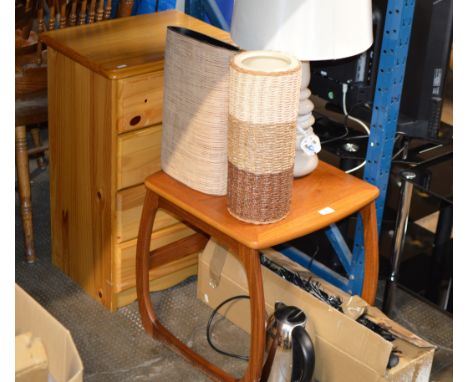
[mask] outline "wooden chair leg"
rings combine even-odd
[[[118,17],[126,17],[131,16],[132,8],[133,8],[134,0],[121,0],[119,1],[118,12]]]
[[[40,129],[37,127],[31,129],[31,134],[34,148],[41,147],[42,143],[40,135]],[[38,167],[42,169],[46,169],[46,165],[44,153],[39,153],[35,154],[37,162]]]
[[[251,343],[248,367],[242,381],[248,382],[253,381],[259,381],[261,376],[265,351],[266,331],[266,320],[265,305],[261,267],[260,260],[260,255],[258,251],[239,244],[239,248],[236,255],[243,264],[246,272],[249,290],[250,300],[251,322]]]
[[[379,262],[378,237],[376,211],[374,201],[363,208],[360,212],[362,219],[364,231],[364,249],[365,253],[364,268],[364,276],[362,292],[362,298],[367,301],[370,305],[374,305],[377,291],[378,282]]]
[[[18,188],[20,200],[20,210],[23,228],[25,248],[26,260],[29,263],[33,263],[36,259],[33,236],[32,211],[31,196],[29,170],[28,153],[26,138],[26,126],[16,126],[15,131],[15,141],[16,163],[18,182]]]

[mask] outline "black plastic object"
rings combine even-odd
[[[387,369],[390,369],[398,365],[400,359],[398,355],[393,351],[390,355],[389,360],[387,365]]]
[[[197,32],[193,30],[181,27],[175,26],[168,26],[168,29],[172,31],[180,34],[194,39],[201,42],[214,46],[234,51],[239,51],[239,48],[235,46],[216,39],[204,34]]]
[[[303,326],[296,326],[292,332],[292,359],[293,357],[291,382],[311,382],[315,366],[315,352],[312,340]]]
[[[297,324],[305,322],[306,318],[305,313],[297,307],[293,306],[288,306],[281,302],[275,302],[275,312],[274,314],[276,319],[281,322],[288,322],[292,324]]]

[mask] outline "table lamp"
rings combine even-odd
[[[367,50],[373,42],[371,0],[235,0],[231,28],[232,39],[243,50],[269,50],[285,52],[293,55],[302,62],[302,79],[299,103],[299,110],[296,127],[296,155],[294,167],[294,177],[300,177],[312,172],[318,164],[317,153],[321,150],[319,138],[314,134],[312,126],[314,122],[312,111],[314,106],[310,99],[311,92],[308,87],[310,79],[310,61],[338,59],[352,56]]]

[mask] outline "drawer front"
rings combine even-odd
[[[161,291],[177,285],[191,276],[197,275],[198,271],[198,259],[199,253],[195,253],[177,261],[167,265],[172,267],[172,271],[164,271],[165,275],[160,276],[150,271],[150,277],[149,288],[150,292]],[[116,308],[122,307],[131,303],[137,299],[136,287],[129,288],[115,294]],[[159,268],[156,272],[162,272]]]
[[[143,127],[161,123],[162,119],[163,103],[163,71],[129,78],[118,81],[117,86],[117,126],[118,132],[126,132]]]
[[[137,239],[116,245],[114,267],[115,273],[114,282],[115,287],[114,292],[118,292],[130,288],[135,287],[136,248],[137,243]],[[195,233],[192,229],[181,223],[180,223],[153,233],[150,246],[151,251],[165,245],[183,238]],[[174,262],[166,264],[150,271],[150,279],[164,276],[191,265],[195,261],[193,256],[188,256]]]
[[[155,172],[160,170],[160,160],[162,125],[159,125],[119,135],[117,139],[117,188],[120,189],[140,184],[144,182],[145,178]]]
[[[143,204],[146,190],[144,185],[139,185],[118,192],[116,198],[117,207],[116,210],[117,223],[116,228],[116,238],[118,243],[120,243],[138,237],[138,232]],[[159,209],[153,226],[153,231],[159,230],[170,226],[180,222],[178,219],[166,211]]]

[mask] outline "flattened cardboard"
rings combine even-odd
[[[267,316],[273,313],[275,301],[279,301],[302,308],[308,317],[306,328],[311,336],[317,351],[316,370],[314,376],[320,382],[330,381],[334,382],[391,381],[428,381],[434,352],[433,346],[392,321],[376,308],[367,307],[372,317],[385,323],[394,332],[398,333],[397,338],[393,343],[388,341],[327,304],[317,299],[305,291],[283,279],[262,265],[262,270]],[[238,260],[231,254],[225,257],[218,283],[213,285],[209,280],[213,275],[213,268],[209,268],[217,261],[213,256],[215,252],[218,256],[221,250],[228,252],[211,239],[200,256],[198,282],[198,298],[214,308],[226,299],[233,296],[247,293],[247,283],[244,269]],[[250,333],[250,309],[248,300],[236,300],[228,305],[219,312],[246,331]],[[283,261],[303,272],[307,272],[307,279],[311,275],[309,271],[292,262],[277,251],[261,251],[270,258],[274,257],[275,261]],[[318,278],[314,277],[325,291],[340,296],[345,303],[351,296]],[[387,364],[394,345],[403,352],[399,364],[387,371]]]
[[[27,332],[31,332],[34,337],[40,337],[44,344],[47,353],[49,364],[49,371],[56,382],[83,382],[83,365],[75,344],[69,331],[58,321],[20,287],[16,284],[15,289],[15,330],[16,334]]]

